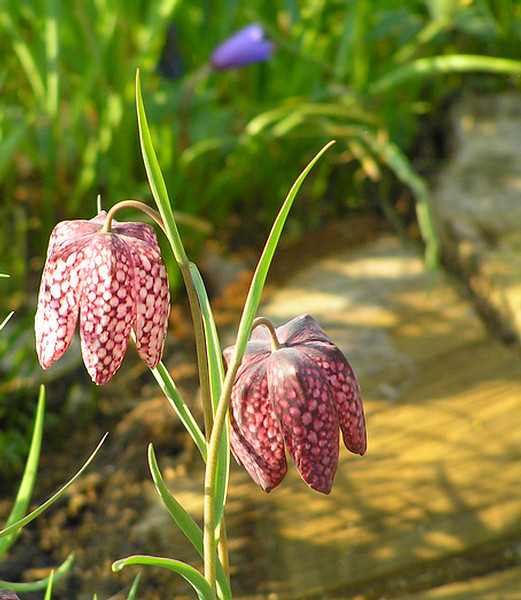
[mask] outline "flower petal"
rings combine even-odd
[[[89,244],[82,271],[83,281],[81,290],[80,311],[80,332],[82,352],[85,365],[92,379],[98,384],[106,383],[114,374],[121,364],[127,347],[131,329],[135,319],[135,308],[134,265],[131,251],[127,244],[116,234],[106,233],[97,235]]]
[[[281,483],[286,473],[287,469],[283,440],[273,408],[268,396],[265,359],[262,357],[255,362],[251,362],[247,365],[241,365],[232,392],[230,408],[230,440],[232,452],[238,463],[244,467],[253,479],[264,491],[268,492]]]
[[[324,331],[310,315],[304,314],[293,319],[284,325],[277,328],[276,331],[279,342],[289,347],[304,344],[308,344],[320,341],[331,343],[331,340]]]
[[[269,332],[263,327],[257,327],[251,334],[250,339],[247,343],[246,348],[241,361],[241,369],[246,369],[251,362],[255,363],[262,357],[267,358],[271,352],[271,344]],[[223,356],[226,366],[228,366],[232,358],[235,346],[230,346],[223,350]]]
[[[81,220],[62,221],[55,226],[50,237],[47,252],[47,258],[54,253],[61,252],[66,246],[80,243],[82,239],[93,234],[101,227],[89,221]]]
[[[254,23],[243,28],[234,34],[217,47],[213,52],[211,56],[211,63],[214,68],[219,69],[226,69],[244,66],[252,63],[264,61],[268,59],[272,53],[273,47],[272,43],[264,39],[264,29],[258,24]]]
[[[167,331],[169,308],[170,304],[169,287],[166,268],[158,251],[145,242],[125,237],[133,256],[134,268],[134,280],[136,304],[136,320],[133,327],[136,335],[136,348],[139,355],[150,368],[156,368],[161,358]]]
[[[271,354],[267,362],[267,376],[269,392],[288,452],[304,480],[312,488],[325,494],[330,493],[338,462],[339,448],[339,424],[337,411],[332,390],[321,369],[302,352],[292,348],[282,348]]]
[[[320,368],[323,372],[334,392],[337,406],[340,426],[346,448],[352,452],[362,455],[367,451],[367,438],[364,411],[361,397],[360,388],[355,375],[349,363],[341,351],[334,344],[316,343],[312,346],[308,346],[305,351],[308,357],[312,359]]]
[[[112,228],[115,233],[144,242],[153,248],[158,253],[160,253],[160,248],[157,239],[156,233],[154,229],[151,225],[133,222],[118,222],[114,220],[112,222]]]
[[[85,258],[87,239],[79,242],[70,244],[59,252],[52,252],[48,258],[43,273],[39,291],[38,304],[35,321],[36,346],[39,360],[43,368],[47,369],[66,352],[73,338],[79,310],[79,296],[78,287],[80,280],[81,266]]]

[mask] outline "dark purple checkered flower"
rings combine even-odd
[[[265,61],[270,57],[273,50],[273,44],[265,39],[264,29],[259,24],[251,24],[237,32],[217,47],[212,53],[210,62],[215,69],[222,70],[245,66],[253,63]]]
[[[309,315],[303,315],[276,329],[276,341],[264,327],[254,329],[233,386],[230,406],[231,426],[231,448],[236,459],[264,491],[268,492],[281,482],[287,471],[285,447],[304,481],[312,488],[325,494],[330,492],[338,462],[339,450],[339,427],[342,432],[345,445],[351,452],[363,455],[366,450],[366,434],[365,421],[359,385],[346,357]],[[232,346],[224,351],[225,360],[229,361],[234,350]]]
[[[47,369],[66,352],[71,342],[79,315],[82,354],[86,368],[96,384],[106,383],[121,365],[132,329],[135,333],[137,351],[148,367],[155,368],[161,357],[165,339],[169,309],[169,289],[166,272],[154,229],[149,225],[137,223],[118,223],[113,219],[111,232],[101,232],[106,216],[104,211],[90,221],[64,221],[58,224],[52,232],[41,282],[35,324],[37,353],[42,367]]]
[[[3,589],[0,589],[0,600],[20,600],[19,596],[13,591],[13,590],[1,588]]]

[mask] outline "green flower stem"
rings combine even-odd
[[[220,532],[218,546],[218,556],[226,576],[230,583],[229,557],[227,536],[226,532],[225,519],[224,515],[222,516],[220,527]]]
[[[104,224],[99,233],[107,233],[111,231],[112,220],[117,211],[124,208],[134,208],[139,210],[151,217],[161,228],[166,235],[168,235],[163,222],[159,213],[147,205],[139,201],[131,200],[123,200],[111,207],[106,216]]]
[[[125,208],[137,208],[152,218],[161,228],[166,235],[168,235],[165,227],[159,213],[144,203],[132,199],[128,199],[119,202],[108,211],[105,223],[100,232],[105,233],[110,231],[111,222],[118,209]],[[203,220],[188,214],[174,211],[174,216],[177,222],[207,234],[211,232],[212,228],[210,224]],[[100,201],[100,196],[98,196],[98,212],[101,212]]]
[[[189,261],[178,263],[184,282],[188,297],[194,328],[199,378],[201,388],[206,440],[208,441],[213,427],[213,414],[210,394],[210,390],[208,366],[206,358],[206,347],[202,316],[198,299],[191,275]]]
[[[277,337],[275,328],[272,322],[268,318],[264,317],[258,317],[254,319],[252,326],[252,331],[259,326],[265,326],[268,330],[270,335],[271,343],[271,351],[274,352],[280,349],[282,346]]]
[[[215,413],[213,426],[208,447],[208,458],[205,472],[204,495],[204,538],[203,542],[204,552],[204,575],[215,594],[216,586],[216,552],[215,529],[216,516],[215,493],[219,448],[228,409],[233,383],[242,358],[235,352],[224,381],[218,405]]]

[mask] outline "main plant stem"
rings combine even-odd
[[[240,362],[235,353],[229,366],[223,385],[214,417],[214,421],[208,447],[204,487],[204,535],[203,539],[204,553],[204,576],[215,592],[216,570],[217,557],[216,552],[216,515],[215,492],[219,449],[234,381]]]

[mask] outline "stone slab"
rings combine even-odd
[[[521,339],[521,140],[519,134],[521,127],[521,94],[512,92],[508,94],[473,97],[464,96],[452,109],[451,117],[454,133],[454,152],[447,165],[443,166],[433,197],[434,208],[443,242],[444,255],[449,265],[459,270],[478,299],[479,305],[489,319],[493,316],[498,332],[507,339]]]

